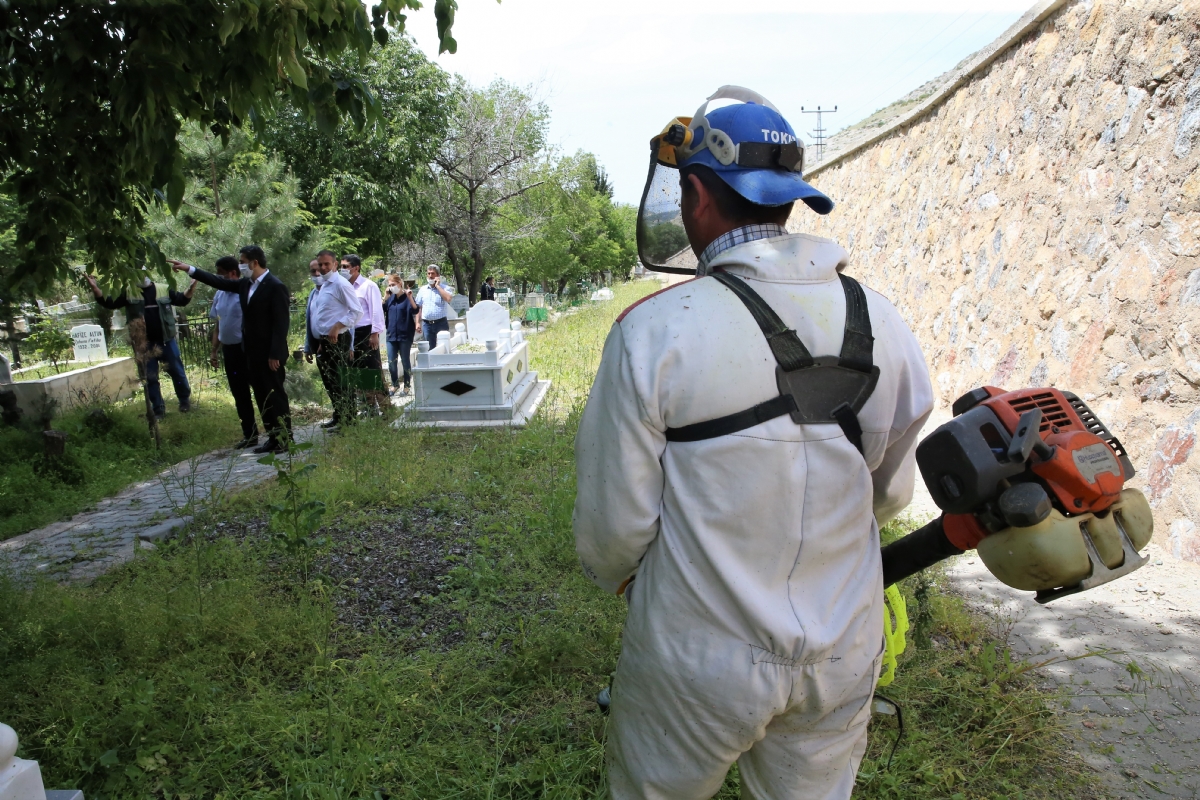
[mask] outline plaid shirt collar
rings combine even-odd
[[[698,260],[697,275],[702,276],[709,274],[709,265],[712,260],[725,251],[742,244],[759,240],[787,235],[788,231],[781,225],[770,223],[746,225],[734,229],[720,236],[708,245],[700,255]]]

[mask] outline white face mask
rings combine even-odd
[[[143,277],[141,284],[142,288],[148,288],[153,284],[152,280],[148,277]]]
[[[319,286],[323,283],[324,279],[324,275],[315,275],[310,277],[310,279],[314,285]]]
[[[438,281],[438,277],[430,277],[432,278],[428,278],[428,285],[432,287],[436,285]]]
[[[246,264],[239,264],[239,272],[242,277],[249,278],[252,274],[252,270],[250,266]]]
[[[389,284],[387,289],[390,294],[399,294],[400,292],[399,287],[393,284]]]
[[[350,270],[343,268],[338,270],[338,274],[346,280],[350,280]]]

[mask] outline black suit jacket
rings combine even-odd
[[[243,347],[249,363],[262,363],[269,359],[276,359],[283,363],[289,356],[287,338],[290,314],[289,293],[285,285],[273,273],[267,272],[251,298],[249,291],[253,281],[249,278],[229,280],[196,268],[192,276],[199,281],[220,290],[238,293],[243,314]]]

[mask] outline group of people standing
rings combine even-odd
[[[106,297],[90,275],[88,281],[99,304],[108,309],[124,308],[130,320],[144,320],[146,335],[145,382],[154,415],[161,419],[166,412],[159,379],[160,364],[171,378],[183,413],[190,410],[191,391],[178,346],[173,306],[188,306],[198,281],[216,289],[209,315],[213,322],[210,364],[222,362],[244,435],[237,447],[264,453],[282,450],[292,438],[290,405],[285,386],[291,296],[282,281],[268,271],[266,254],[258,245],[246,245],[237,255],[218,258],[212,273],[176,260],[169,261],[175,270],[187,273],[193,280],[185,292],[170,290],[160,294],[150,277],[144,277],[138,296]],[[382,407],[388,394],[382,379],[381,340],[386,346],[392,394],[407,395],[411,386],[411,350],[418,333],[434,347],[438,333],[449,330],[449,311],[453,293],[434,264],[427,267],[427,284],[418,290],[396,274],[388,275],[386,297],[375,282],[362,274],[362,259],[353,253],[339,257],[332,250],[322,250],[308,265],[313,287],[307,299],[304,359],[316,365],[333,408],[333,417],[322,425],[328,429],[356,419],[356,393],[364,391],[368,405]],[[267,441],[262,444],[255,418],[256,406],[266,429]],[[353,381],[354,374],[367,376],[365,383]]]
[[[381,374],[380,339],[386,343],[392,394],[407,394],[411,386],[411,350],[418,330],[434,345],[439,331],[448,331],[448,309],[453,293],[443,281],[435,264],[427,268],[428,284],[415,292],[397,275],[389,275],[386,300],[376,284],[361,274],[361,258],[352,254],[341,257],[339,270],[337,257],[326,249],[310,262],[309,271],[314,287],[308,298],[306,311],[307,327],[304,354],[307,361],[316,363],[333,408],[333,417],[322,425],[331,428],[355,419],[357,386],[351,378],[352,370],[365,370],[369,376]],[[381,375],[377,387],[371,379],[365,391],[368,405],[378,408],[384,401]]]

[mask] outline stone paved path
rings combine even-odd
[[[130,486],[116,496],[102,500],[92,509],[34,531],[0,542],[0,568],[21,575],[37,572],[64,582],[90,580],[116,565],[132,559],[138,547],[153,547],[154,542],[167,536],[191,519],[191,513],[226,494],[260,482],[275,475],[275,468],[258,463],[258,454],[226,448],[172,466],[150,480]],[[317,425],[311,425],[295,429],[295,439],[302,442],[322,437],[324,433]]]
[[[1068,707],[1063,709],[1076,751],[1102,775],[1112,798],[1176,797],[1200,799],[1200,565],[1176,559],[1155,544],[1142,551],[1150,556],[1150,563],[1137,572],[1100,587],[1041,606],[1034,602],[1032,593],[1016,591],[994,579],[973,552],[950,560],[947,570],[952,589],[993,619],[1000,637],[1007,640],[1016,655],[1037,663],[1055,659],[1037,672],[1045,688],[1060,690]],[[909,513],[923,522],[938,512],[918,476],[916,497]],[[949,416],[943,414],[926,425],[926,435]],[[1069,661],[1061,659],[1104,651],[1109,653]],[[1130,674],[1129,665],[1132,661],[1141,672]]]

